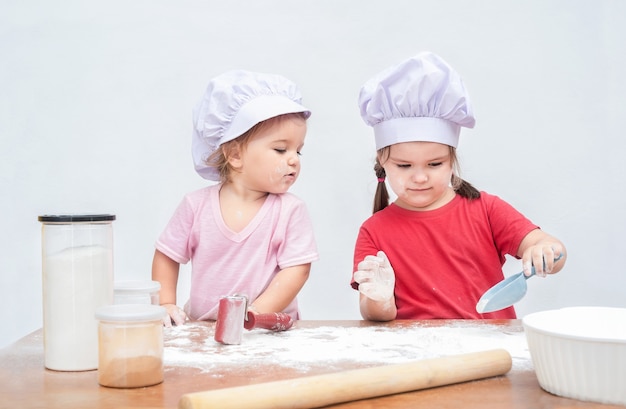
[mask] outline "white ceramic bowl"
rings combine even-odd
[[[545,311],[529,314],[522,319],[532,360],[540,386],[548,392],[565,397],[588,401],[626,405],[626,308],[594,307],[570,307],[561,309]]]

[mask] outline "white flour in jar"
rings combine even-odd
[[[98,307],[113,303],[113,259],[112,250],[101,246],[80,246],[66,249],[58,253],[46,256],[43,263],[44,337],[45,367],[54,370],[69,371],[92,370],[98,367],[98,333],[95,311]]]

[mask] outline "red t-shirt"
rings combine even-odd
[[[506,253],[515,257],[521,241],[528,233],[538,227],[499,197],[482,192],[479,199],[469,200],[458,195],[449,203],[442,207],[431,211],[410,211],[392,204],[373,215],[361,225],[355,248],[354,269],[368,255],[374,255],[381,250],[387,254],[396,276],[395,293],[398,319],[513,319],[516,315],[513,307],[491,313],[479,314],[476,310],[476,304],[485,291],[504,278],[502,270]],[[353,288],[358,289],[358,283],[352,281]]]

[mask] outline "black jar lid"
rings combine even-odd
[[[111,214],[78,214],[76,215],[46,215],[38,216],[38,221],[42,222],[57,223],[63,223],[86,222],[97,222],[114,221],[116,218],[116,216]]]

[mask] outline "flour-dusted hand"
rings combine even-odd
[[[184,324],[187,319],[186,313],[175,304],[163,304],[162,306],[166,309],[167,313],[163,320],[164,326],[171,327],[172,323],[177,326]]]
[[[358,270],[354,274],[354,279],[359,285],[359,290],[362,294],[375,301],[383,301],[388,300],[393,297],[395,284],[395,273],[386,255],[383,251],[379,251],[376,256],[369,255],[357,265]]]

